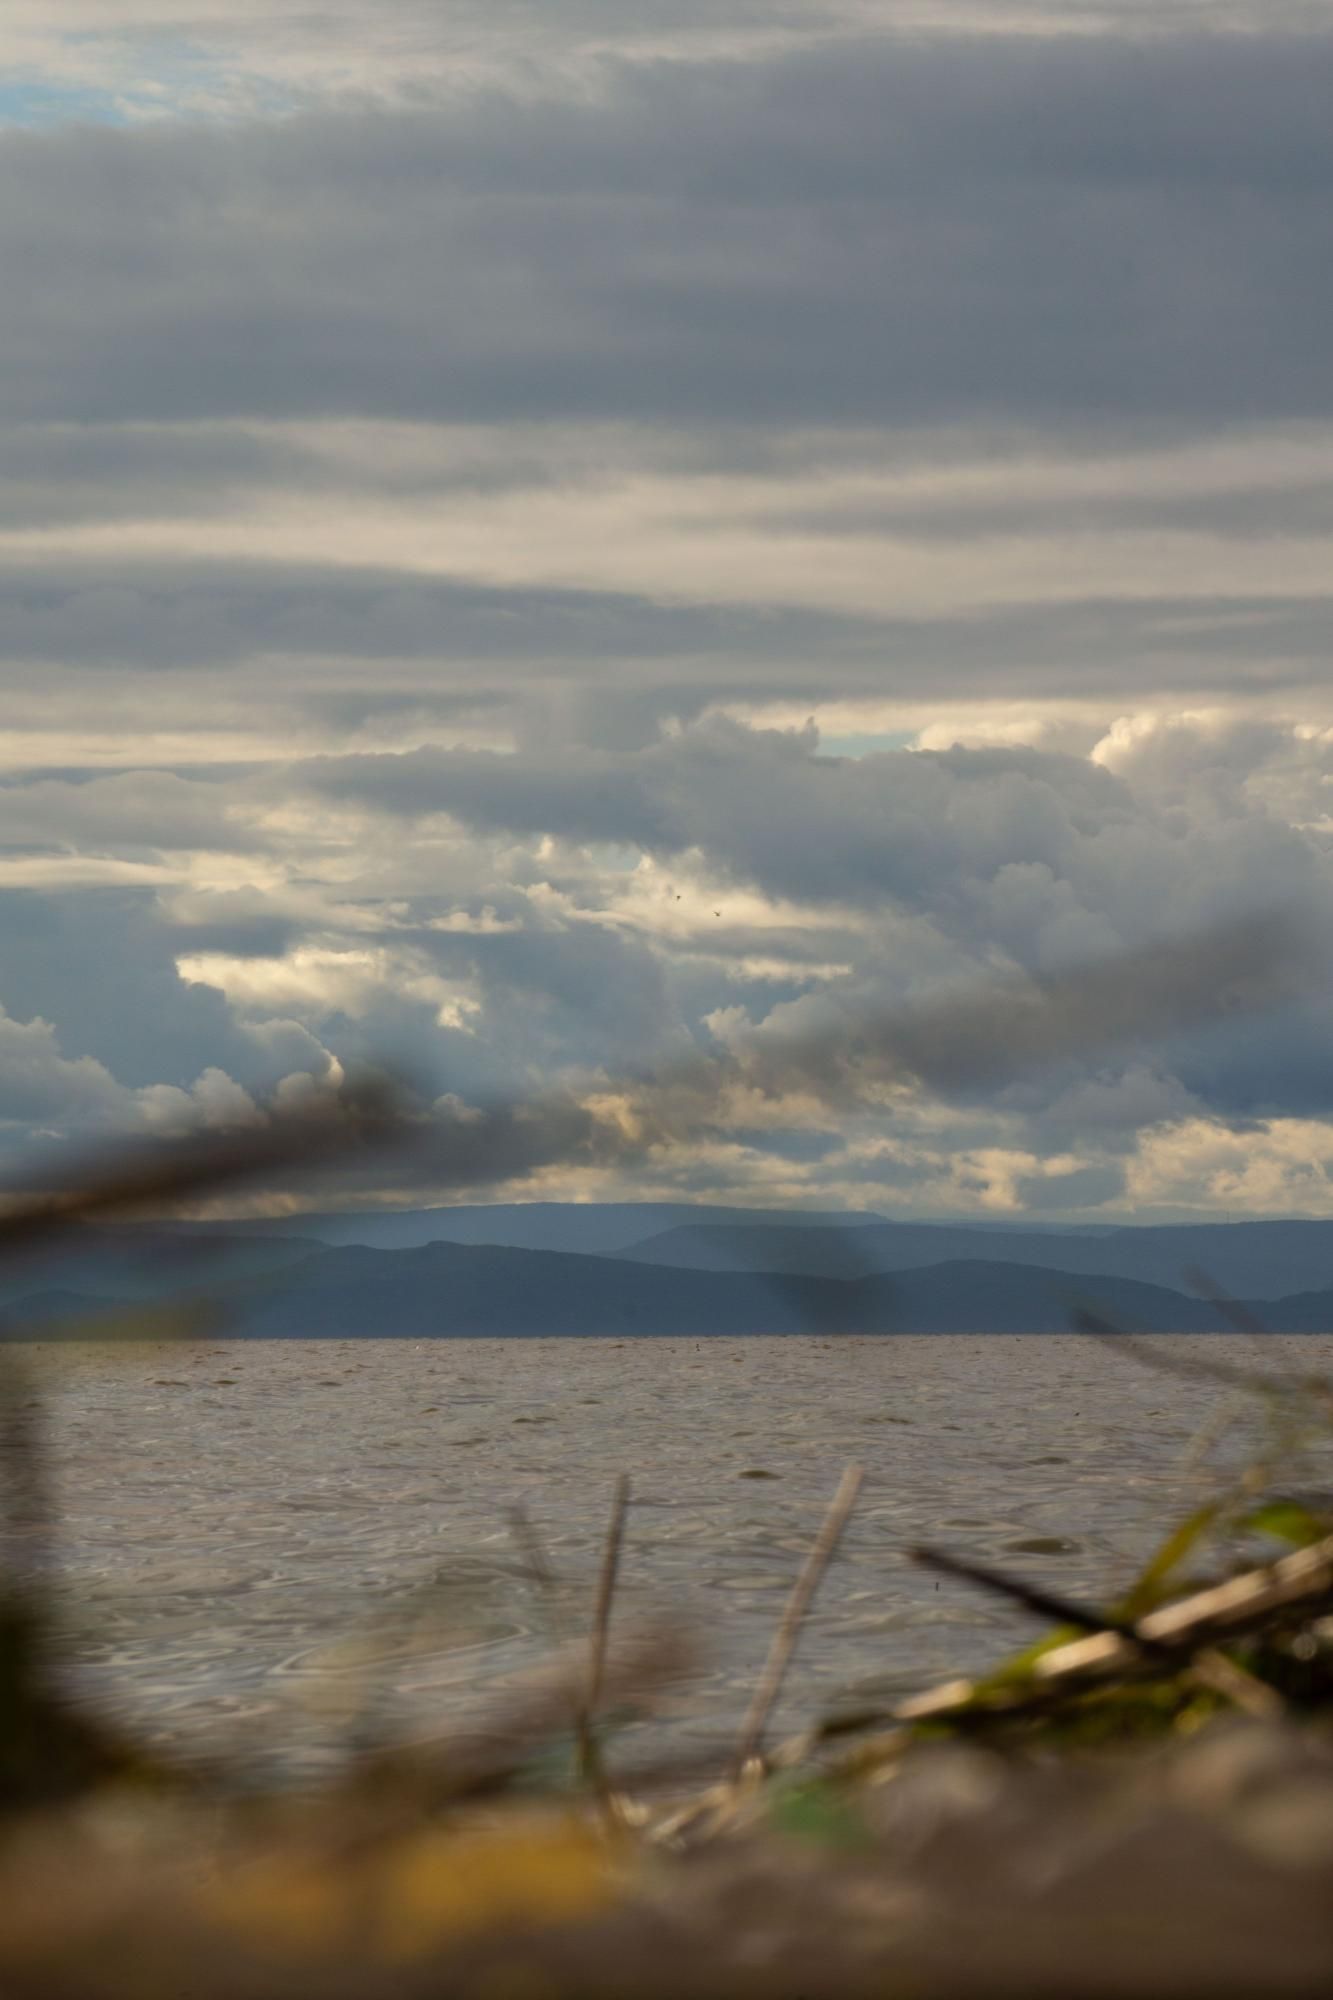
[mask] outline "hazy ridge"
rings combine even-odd
[[[10,1329],[36,1328],[169,1297],[206,1297],[222,1307],[222,1332],[255,1337],[643,1336],[817,1333],[1052,1333],[1068,1330],[1074,1311],[1088,1307],[1129,1332],[1222,1331],[1218,1309],[1194,1294],[1192,1272],[1200,1270],[1273,1333],[1333,1331],[1333,1224],[1289,1221],[1119,1229],[1105,1234],[892,1223],[864,1215],[799,1217],[701,1208],[687,1224],[675,1219],[684,1205],[540,1205],[303,1218],[277,1224],[245,1223],[89,1230],[77,1250],[12,1282],[0,1305]],[[398,1247],[345,1239],[353,1232],[397,1234]],[[614,1255],[568,1246],[600,1241],[622,1245]],[[502,1240],[477,1240],[487,1228]]]

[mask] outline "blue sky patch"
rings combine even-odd
[[[123,93],[112,89],[84,86],[62,86],[36,78],[12,78],[0,81],[0,126],[30,129],[79,123],[124,124],[130,121]]]
[[[47,129],[83,124],[126,126],[161,118],[198,120],[243,116],[273,116],[289,110],[295,101],[288,88],[241,74],[205,50],[179,41],[125,43],[78,36],[68,44],[104,60],[106,82],[62,82],[35,70],[0,78],[0,128]]]

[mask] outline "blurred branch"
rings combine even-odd
[[[271,1111],[263,1125],[230,1132],[206,1132],[78,1160],[61,1176],[62,1185],[37,1193],[9,1197],[0,1208],[0,1258],[29,1252],[78,1224],[97,1219],[154,1210],[281,1172],[321,1170],[352,1156],[403,1144],[413,1133],[397,1092],[386,1083],[349,1086],[300,1107]]]

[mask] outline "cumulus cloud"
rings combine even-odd
[[[785,735],[710,724],[674,733],[638,752],[495,757],[417,755],[306,766],[305,782],[425,825],[444,815],[490,832],[521,831],[559,868],[560,842],[612,843],[657,854],[635,897],[580,881],[534,898],[544,918],[627,926],[669,960],[674,991],[736,1060],[759,1062],[751,1086],[788,1101],[774,1122],[820,1123],[866,1088],[894,1092],[905,1077],[943,1098],[988,1105],[1029,1165],[1005,1170],[1004,1185],[1030,1204],[1125,1187],[1123,1161],[1143,1132],[1197,1119],[1246,1122],[1324,1104],[1332,1051],[1326,994],[1333,911],[1329,842],[1279,811],[1283,770],[1316,761],[1321,745],[1307,733],[1184,718],[1172,725],[1112,727],[1093,760],[1020,749],[884,754],[857,760],[822,757],[813,732]],[[721,997],[718,974],[740,913],[786,939],[788,993],[765,991],[752,972],[750,1008]],[[832,925],[845,964],[828,987],[810,981]],[[630,1009],[638,1046],[667,1048],[651,1015]],[[702,1092],[754,1124],[712,1070]],[[678,1083],[668,1112],[656,1096],[649,1121],[683,1117]],[[1054,1178],[1040,1161],[1091,1152]],[[714,975],[704,973],[709,916],[714,928]],[[528,942],[539,961],[550,949],[540,933]]]
[[[419,1169],[434,1190],[480,1190],[502,1181],[528,1183],[548,1170],[609,1175],[639,1167],[678,1177],[704,1158],[783,1162],[799,1183],[801,1167],[853,1173],[856,1151],[836,1135],[839,1119],[860,1105],[903,1120],[906,1142],[859,1149],[880,1185],[941,1174],[939,1146],[921,1148],[919,1083],[947,1092],[1063,1064],[1072,1056],[1104,1056],[1123,1040],[1198,1025],[1201,1015],[1265,1013],[1314,972],[1302,939],[1270,923],[1262,931],[1232,929],[1077,971],[1018,993],[1001,985],[932,1010],[791,1025],[756,1035],[724,1033],[719,1053],[689,1056],[649,1077],[469,1105],[452,1093],[437,1099],[420,1134]],[[956,1144],[947,1176],[955,1196],[970,1194],[979,1208],[1092,1209],[1125,1193],[1130,1178],[1125,1162],[993,1143]],[[1221,1121],[1175,1120],[1174,1130],[1225,1132]],[[1141,1157],[1134,1168],[1140,1188],[1152,1170]]]
[[[1145,1134],[1188,1123],[1243,1124],[1304,1116],[1327,1101],[1332,1049],[1326,994],[1333,911],[1330,841],[1303,813],[1329,758],[1322,734],[1205,715],[1115,722],[1084,758],[1019,746],[827,756],[815,731],[755,730],[715,717],[615,751],[566,742],[502,755],[451,751],[331,758],[199,786],[262,838],[268,888],[183,879],[175,889],[11,895],[3,976],[16,1014],[58,1021],[65,1059],[93,1061],[113,1093],[139,1091],[133,1114],[171,1123],[208,1111],[197,1079],[219,1070],[240,1108],[287,1073],[395,1058],[459,1131],[427,1170],[437,1189],[485,1186],[501,1173],[675,1174],[710,1158],[748,1179],[779,1158],[787,1186],[848,1186],[857,1121],[914,1122],[909,1155],[924,1163],[954,1116],[957,1151],[972,1161],[953,1198],[1079,1210],[1146,1183],[1126,1176]],[[131,853],[155,810],[152,785],[136,818],[129,777],[68,788],[108,796],[79,835]],[[14,788],[42,817],[51,781]]]
[[[821,756],[817,731],[755,731],[716,718],[668,734],[635,752],[570,747],[556,760],[529,749],[509,755],[437,751],[315,761],[295,774],[312,790],[415,819],[441,814],[480,830],[623,844],[665,855],[700,848],[714,866],[775,896],[850,906],[895,903],[929,909],[939,921],[1036,966],[1142,934],[1151,924],[1196,926],[1222,910],[1313,896],[1322,918],[1328,892],[1324,849],[1258,803],[1237,813],[1204,796],[1190,821],[1177,822],[1151,782],[1137,792],[1105,763],[1023,748],[890,753],[854,759]],[[1235,743],[1210,747],[1191,734],[1200,767],[1219,773]],[[1285,740],[1273,730],[1244,739],[1262,748]]]
[[[152,1085],[139,1093],[138,1102],[142,1122],[153,1132],[166,1135],[197,1130],[232,1130],[261,1125],[264,1116],[249,1094],[222,1071],[213,1066],[203,1072],[188,1092],[169,1085]]]
[[[99,1122],[124,1109],[124,1095],[105,1066],[88,1057],[66,1059],[51,1023],[38,1017],[22,1023],[6,1015],[0,1019],[0,1121],[20,1128],[45,1127],[71,1117]]]
[[[94,1062],[128,1090],[163,1084],[188,1090],[204,1070],[221,1067],[247,1084],[268,1087],[289,1069],[302,1067],[321,1046],[295,1023],[271,1023],[268,1045],[243,1031],[217,991],[186,983],[177,968],[175,942],[150,889],[55,887],[48,891],[0,890],[0,991],[13,1018],[53,1022],[66,1058]]]

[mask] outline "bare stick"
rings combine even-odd
[[[579,1761],[583,1776],[605,1789],[594,1731],[595,1720],[603,1688],[611,1608],[618,1573],[625,1521],[630,1495],[630,1480],[622,1473],[616,1483],[599,1579],[590,1640],[587,1681],[578,1721]]]
[[[1100,1611],[1080,1605],[1059,1594],[990,1566],[931,1547],[919,1546],[910,1551],[912,1561],[1003,1596],[1056,1625],[1091,1633],[1114,1632],[1140,1645],[1144,1643],[1134,1627]]]
[[[558,1580],[540,1533],[523,1503],[517,1501],[509,1511],[510,1527],[523,1558],[528,1577],[536,1586],[546,1611],[552,1637],[559,1643],[564,1643],[567,1635],[560,1605]]]
[[[764,1731],[789,1666],[802,1625],[818,1587],[833,1556],[858,1495],[863,1478],[862,1468],[853,1464],[846,1469],[820,1531],[788,1601],[743,1726],[736,1758],[737,1777],[758,1757]]]

